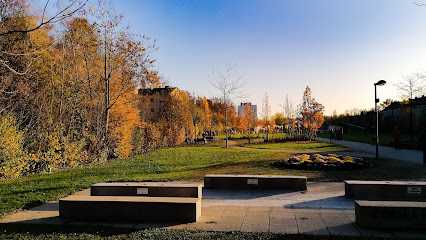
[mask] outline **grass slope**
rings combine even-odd
[[[236,149],[226,149],[215,147],[180,147],[159,150],[151,153],[124,159],[115,160],[111,162],[95,166],[69,170],[50,174],[34,175],[20,179],[0,181],[0,216],[19,209],[28,208],[69,195],[77,191],[85,189],[95,183],[111,181],[163,181],[186,180],[201,180],[206,173],[224,172],[247,173],[259,173],[280,174],[278,170],[272,172],[269,167],[271,162],[285,158],[285,154],[278,156],[270,152],[265,152]]]
[[[304,142],[300,143],[289,142],[285,143],[281,143],[263,144],[248,144],[243,146],[251,148],[267,149],[288,150],[301,150],[299,151],[307,150],[328,151],[340,151],[347,150],[347,148],[337,145],[328,143],[320,142]]]

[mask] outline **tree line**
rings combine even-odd
[[[270,115],[258,120],[248,105],[244,110],[244,116],[239,116],[228,95],[230,89],[225,89],[225,95],[212,99],[197,96],[180,90],[171,92],[154,121],[148,121],[144,115],[148,109],[149,96],[140,94],[141,90],[164,87],[166,83],[155,68],[152,54],[157,48],[155,39],[134,34],[124,24],[122,15],[114,13],[111,6],[102,1],[95,8],[86,6],[87,1],[70,0],[62,9],[48,17],[46,9],[48,0],[43,12],[36,14],[29,12],[29,3],[25,0],[0,1],[0,178],[12,178],[34,173],[54,171],[104,162],[115,158],[144,153],[159,148],[178,145],[189,139],[197,140],[203,133],[228,134],[230,130],[244,132],[249,136],[257,127],[269,129],[276,124]],[[303,121],[313,123],[322,108],[311,102],[301,114]],[[242,86],[240,82],[234,81],[233,91]],[[235,78],[239,80],[240,75],[216,75]],[[296,117],[288,115],[288,122],[295,121]]]

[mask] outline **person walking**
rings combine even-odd
[[[400,140],[401,134],[397,126],[395,126],[393,132],[392,130],[392,135],[394,139],[394,144],[395,150],[399,150],[397,149],[400,148]]]
[[[331,143],[335,136],[334,128],[333,127],[330,131],[329,135],[330,137],[330,143]]]

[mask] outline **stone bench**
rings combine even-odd
[[[158,221],[195,222],[201,217],[201,198],[164,197],[147,197],[125,196],[84,196],[74,195],[63,198],[59,200],[59,217],[64,218],[92,220],[125,221]]]
[[[349,198],[359,199],[366,200],[409,200],[426,201],[426,182],[419,182],[397,181],[361,181],[345,180],[345,196]]]
[[[356,222],[358,226],[365,228],[391,229],[402,230],[412,229],[417,230],[426,230],[426,202],[391,201],[371,201],[357,200],[355,203]]]
[[[117,182],[113,183],[101,183],[95,184],[91,186],[91,196],[138,196],[161,197],[177,197],[198,198],[202,198],[202,184],[200,183],[187,184],[162,182]]]
[[[304,176],[294,176],[272,175],[241,175],[219,174],[204,175],[204,187],[211,189],[263,189],[286,190],[307,190],[307,178]]]

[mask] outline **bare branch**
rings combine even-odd
[[[0,32],[0,36],[4,36],[16,33],[28,33],[39,29],[45,25],[57,22],[72,16],[73,15],[78,11],[80,10],[87,4],[88,0],[87,0],[81,5],[77,8],[71,11],[72,12],[66,12],[70,9],[76,4],[77,0],[75,0],[72,2],[66,7],[53,16],[51,17],[46,21],[44,19],[46,9],[48,4],[50,0],[48,0],[43,10],[41,23],[34,27],[29,29],[16,30],[12,30],[1,33]]]

